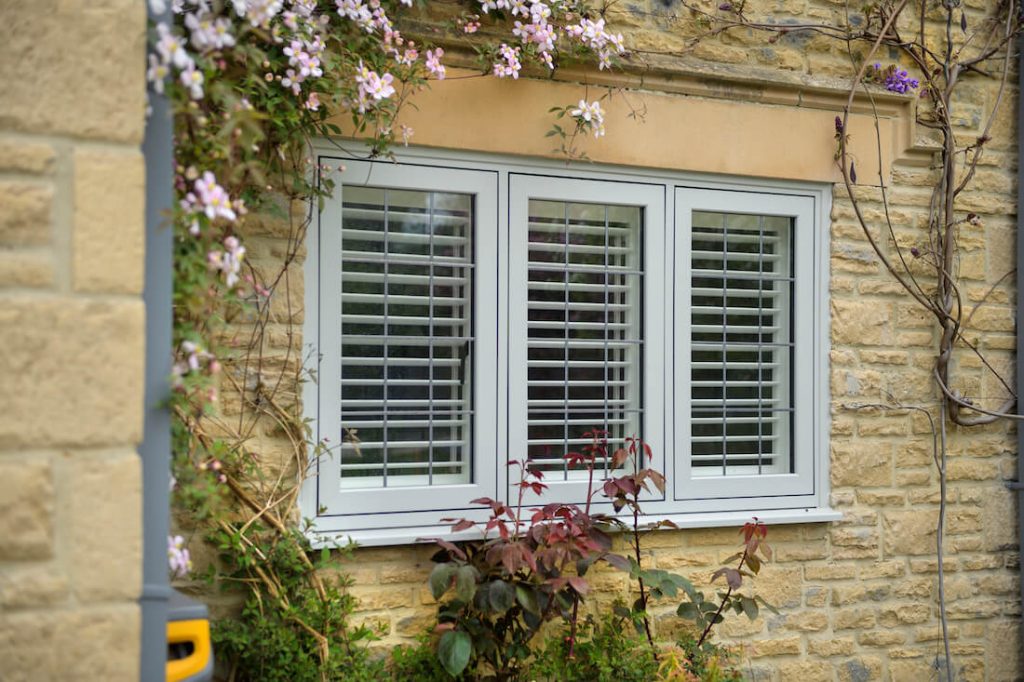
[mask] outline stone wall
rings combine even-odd
[[[719,628],[722,638],[739,646],[751,677],[766,680],[934,680],[941,646],[937,608],[937,562],[934,554],[938,488],[927,418],[916,413],[857,408],[893,397],[907,404],[935,407],[937,394],[931,380],[937,338],[935,327],[883,270],[856,222],[844,188],[836,186],[832,219],[832,378],[831,505],[844,514],[838,523],[773,526],[768,534],[776,555],[756,581],[757,591],[781,609],[781,616],[764,615],[755,621],[733,616]],[[946,581],[952,651],[963,680],[1013,680],[1021,678],[1016,501],[1003,482],[1017,478],[1015,431],[1006,422],[974,430],[950,430]],[[793,169],[812,154],[830,164],[832,118],[845,100],[849,63],[841,45],[823,38],[796,34],[768,44],[766,36],[743,31],[705,42],[688,57],[655,54],[684,48],[685,13],[674,3],[650,0],[622,5],[616,19],[631,46],[645,49],[661,80],[647,80],[650,97],[672,96],[678,119],[685,122],[690,105],[786,107],[802,115],[810,109],[822,117],[822,135],[779,157],[770,176],[809,178]],[[959,268],[967,304],[989,301],[971,320],[969,338],[1011,378],[1015,343],[1013,278],[1001,279],[1015,264],[1015,76],[972,190],[962,196],[961,208],[981,215],[981,225],[961,229]],[[432,623],[434,609],[425,580],[431,567],[428,547],[362,548],[348,568],[355,581],[359,618],[379,628],[385,645],[407,641]],[[923,240],[932,162],[923,129],[913,129],[913,101],[907,97],[891,116],[892,132],[904,125],[903,143],[884,164],[898,239],[910,246]],[[652,566],[680,571],[703,583],[738,544],[736,528],[656,532],[646,543]],[[290,291],[280,290],[266,337],[265,357],[291,361],[301,352],[302,299],[301,268],[294,269]],[[288,225],[256,216],[247,224],[246,244],[256,269],[270,274],[287,247]],[[844,3],[825,0],[748,1],[749,16],[776,10],[775,19],[840,21]],[[982,114],[996,98],[995,81],[976,81],[962,90],[963,139],[977,137]],[[960,353],[955,374],[964,391],[990,400],[1004,395],[975,357]],[[469,140],[475,134],[455,110],[443,109],[447,84],[415,115]],[[291,448],[274,424],[255,428],[250,442],[272,467],[290,460]],[[608,119],[609,137],[586,148],[597,161],[621,159],[633,141],[613,132],[625,119]],[[678,169],[738,172],[718,165],[706,149],[679,148]],[[602,600],[629,595],[625,577],[608,571],[597,578]],[[551,125],[544,109],[515,108],[525,130]],[[876,193],[860,190],[869,221],[880,230],[882,214]],[[658,636],[668,637],[681,625],[667,606],[658,614]],[[493,144],[531,150],[537,143],[510,135],[492,135]],[[986,0],[965,2],[970,26],[979,23]],[[669,130],[648,122],[648,134],[673,145]],[[872,182],[868,160],[859,160],[862,182]],[[698,91],[680,92],[678,83],[689,77]],[[237,401],[225,395],[226,410],[237,411]],[[856,135],[870,139],[872,127],[861,126]],[[743,165],[741,152],[725,161]],[[772,136],[772,130],[755,130],[753,136]],[[507,93],[528,86],[510,82]]]
[[[3,680],[127,680],[138,679],[142,537],[141,468],[135,449],[142,436],[144,346],[143,265],[145,184],[143,164],[145,5],[133,0],[42,0],[27,3],[4,0],[0,5],[0,265],[0,335],[4,348],[0,366],[4,390],[0,394],[0,657]]]

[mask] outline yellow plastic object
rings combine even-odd
[[[204,619],[193,620],[171,621],[167,623],[167,637],[168,645],[186,643],[191,643],[193,647],[193,653],[186,658],[175,660],[168,660],[166,667],[166,676],[167,682],[180,682],[203,671],[207,667],[211,654],[211,646],[209,621]]]

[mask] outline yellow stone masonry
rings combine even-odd
[[[0,2],[0,266],[0,334],[4,347],[0,370],[0,570],[0,678],[6,681],[138,680],[142,535],[141,468],[135,449],[142,435],[144,327],[142,288],[144,229],[144,175],[140,146],[144,122],[145,5],[135,0]]]
[[[892,397],[907,404],[935,405],[936,392],[931,376],[937,339],[935,328],[884,271],[858,225],[845,189],[836,185],[831,221],[831,485],[831,504],[844,518],[831,524],[771,526],[768,537],[777,553],[755,582],[756,591],[782,610],[779,616],[764,613],[754,622],[730,616],[719,635],[741,649],[746,672],[755,680],[915,681],[934,679],[942,646],[937,615],[937,561],[934,555],[939,490],[927,420],[917,413],[855,408]],[[733,32],[680,59],[653,53],[681,48],[685,17],[674,16],[678,6],[655,0],[616,5],[615,18],[629,45],[646,49],[654,70],[636,100],[649,102],[651,119],[637,124],[613,108],[607,138],[586,145],[596,161],[638,163],[650,149],[656,165],[686,170],[834,181],[832,119],[845,101],[849,63],[841,46],[819,36],[789,34],[773,44],[750,32]],[[1003,484],[1017,476],[1015,431],[1006,422],[979,429],[951,429],[945,567],[951,642],[961,680],[1021,680],[1019,578],[1015,496]],[[967,302],[989,301],[971,320],[970,337],[994,364],[1012,376],[1016,293],[1006,272],[1014,267],[1016,166],[1015,108],[1005,104],[972,189],[963,195],[961,208],[979,213],[983,223],[961,229],[959,270]],[[546,100],[563,105],[584,93],[570,73],[562,82],[495,83],[484,80],[437,84],[410,117],[420,144],[548,155]],[[430,547],[391,547],[359,549],[349,567],[359,604],[356,618],[380,630],[383,646],[405,642],[431,624],[434,606],[427,587]],[[897,237],[904,246],[922,243],[932,170],[926,131],[913,127],[913,99],[884,96],[884,166]],[[738,544],[737,530],[729,528],[659,532],[646,544],[649,565],[683,572],[702,584]],[[259,215],[248,222],[244,241],[256,266],[270,272],[287,242],[287,226]],[[841,20],[844,3],[825,0],[760,0],[746,3],[749,17],[775,10],[774,18]],[[964,140],[978,135],[982,112],[993,104],[997,84],[980,80],[964,89],[959,103]],[[965,392],[996,404],[1003,393],[975,359],[961,352],[954,376]],[[47,209],[45,177],[2,190],[20,197],[10,231],[24,236],[27,217]],[[267,330],[265,354],[301,353],[299,330],[288,326],[282,299]],[[853,143],[866,145],[858,158],[862,182],[877,182],[871,124],[857,117]],[[270,460],[286,458],[290,447],[271,423],[253,432]],[[597,602],[630,595],[628,581],[614,572],[600,572]],[[873,229],[882,229],[883,212],[877,191],[860,186],[856,191]],[[669,604],[656,608],[658,636],[668,637],[682,625]],[[301,270],[290,278],[292,321],[302,321]],[[979,22],[986,0],[966,1],[968,21]],[[787,153],[766,158],[775,139],[793,140]],[[46,544],[46,526],[24,539],[30,549]],[[23,166],[46,165],[45,154],[23,151]],[[636,83],[629,76],[590,75],[602,82]],[[225,408],[237,414],[238,402],[225,395]],[[1015,75],[1004,101],[1016,101]],[[515,122],[497,127],[487,113]],[[18,276],[45,278],[45,272],[24,272]],[[785,123],[802,127],[797,140]]]

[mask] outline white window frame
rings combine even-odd
[[[525,441],[525,344],[515,330],[525,328],[525,292],[515,278],[525,273],[526,239],[510,227],[523,219],[529,197],[645,206],[644,399],[645,436],[655,451],[655,465],[669,478],[665,496],[651,495],[644,507],[649,519],[669,518],[681,528],[740,525],[754,515],[771,524],[837,520],[841,515],[829,508],[829,221],[831,184],[710,176],[682,172],[529,159],[433,149],[405,148],[397,153],[398,162],[346,160],[336,145],[322,140],[315,148],[320,164],[347,167],[343,173],[333,172],[336,190],[310,228],[307,240],[305,347],[310,370],[318,380],[306,382],[303,391],[306,416],[311,419],[314,437],[340,443],[339,425],[332,426],[319,418],[325,361],[340,354],[337,341],[321,334],[321,316],[329,302],[319,294],[326,286],[320,275],[329,273],[323,240],[326,226],[340,223],[341,194],[346,182],[437,191],[468,191],[477,194],[474,332],[478,362],[474,376],[474,484],[444,487],[443,495],[427,490],[426,498],[445,502],[422,507],[421,498],[405,489],[404,508],[379,511],[379,491],[363,491],[357,501],[349,490],[325,496],[323,483],[336,474],[331,457],[322,458],[300,494],[300,513],[313,521],[312,539],[318,546],[345,536],[365,545],[404,544],[428,537],[455,537],[442,517],[486,518],[487,510],[468,504],[480,495],[514,502],[516,473],[506,465],[507,459],[522,459]],[[688,430],[689,322],[685,304],[689,285],[689,210],[739,212],[744,205],[751,212],[794,216],[796,262],[794,354],[803,369],[795,382],[796,475],[760,477],[730,476],[719,482],[712,476],[689,477],[685,453]],[[556,484],[552,497],[579,497],[578,484]],[[490,180],[479,186],[459,180],[481,173]],[[702,494],[693,494],[693,486],[708,485]],[[496,330],[490,339],[483,329]]]

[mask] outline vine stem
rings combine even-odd
[[[947,458],[947,434],[946,419],[948,398],[943,394],[942,401],[942,409],[940,419],[940,434],[938,460],[940,494],[939,513],[937,522],[936,543],[936,551],[938,563],[938,583],[939,615],[941,626],[944,651],[947,682],[953,682],[952,661],[951,657],[946,609],[946,598],[944,586],[944,530],[946,510],[947,482],[946,468]]]

